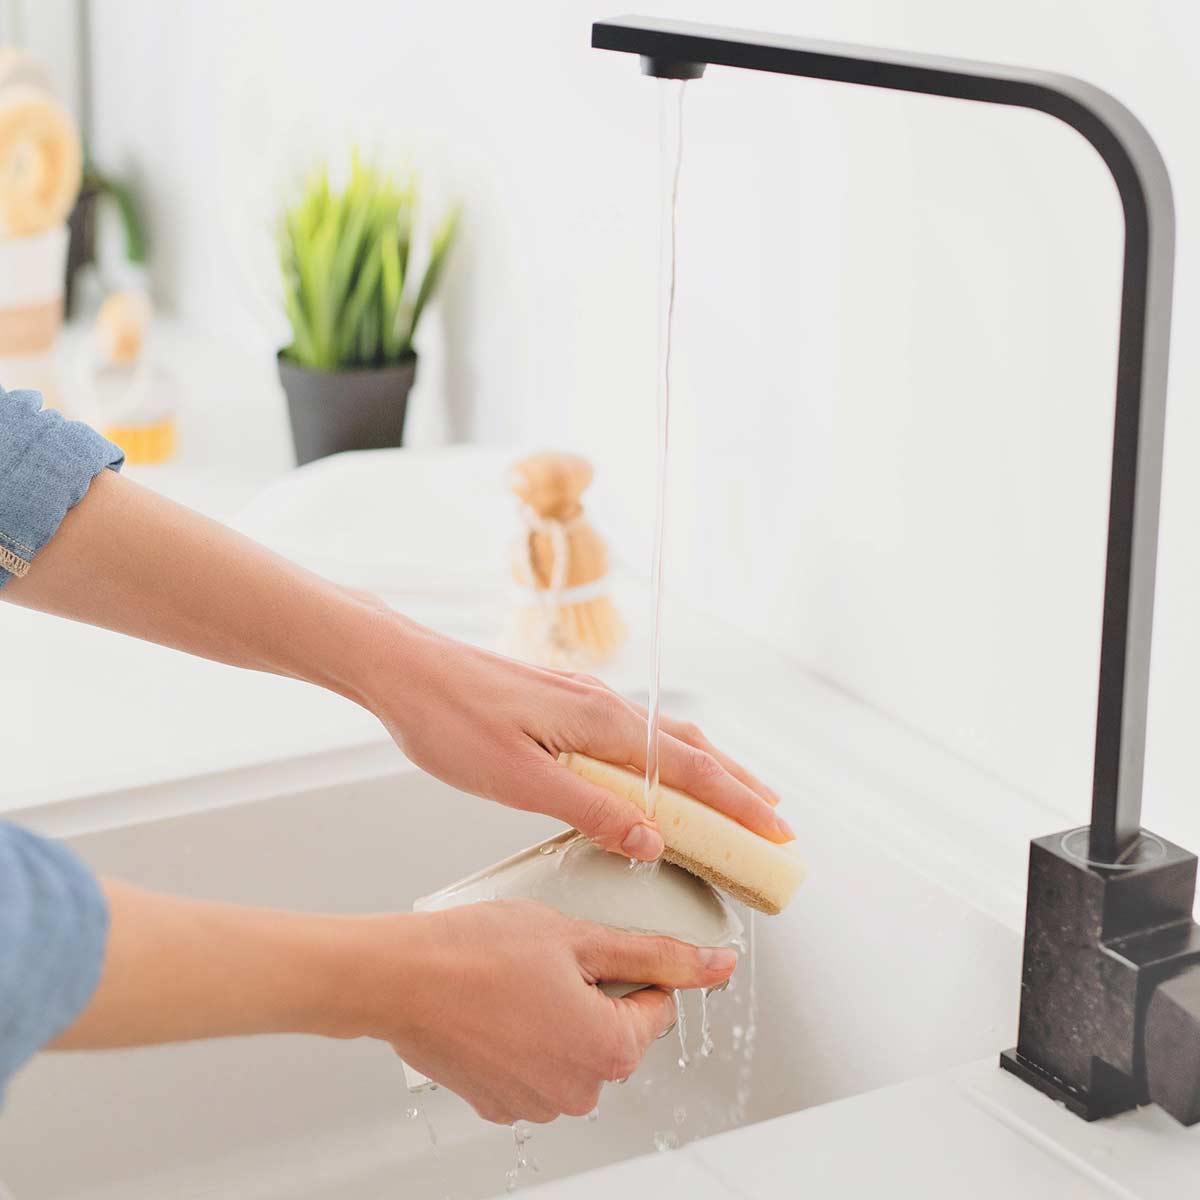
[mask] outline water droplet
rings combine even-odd
[[[543,855],[551,855],[557,853],[558,847],[556,844],[549,844],[540,847],[539,853]]]
[[[674,1149],[678,1147],[679,1143],[678,1135],[672,1130],[664,1130],[655,1132],[654,1139],[654,1145],[657,1152],[666,1152]]]
[[[516,1121],[512,1127],[514,1140],[518,1146],[522,1145],[532,1137],[532,1131],[530,1125],[524,1121]]]
[[[529,1169],[536,1173],[540,1173],[540,1163],[536,1157],[530,1156],[528,1160],[528,1164]]]
[[[596,1122],[599,1117],[599,1108],[597,1107],[587,1113],[585,1119],[590,1122]]]
[[[511,1193],[515,1191],[518,1183],[518,1174],[516,1169],[509,1169],[505,1175],[505,1189],[507,1193]]]
[[[421,1111],[416,1107],[408,1107],[406,1110],[406,1117],[411,1120],[419,1117]]]
[[[687,1109],[682,1105],[678,1105],[674,1107],[673,1115],[674,1121],[677,1126],[681,1126],[687,1121]]]

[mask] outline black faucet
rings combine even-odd
[[[1117,99],[1081,80],[1049,72],[641,17],[624,17],[592,25],[593,47],[640,55],[644,73],[665,78],[697,79],[709,64],[1040,110],[1072,126],[1090,142],[1110,170],[1123,204],[1125,237],[1093,782],[1090,825],[1036,840],[1031,844],[1018,1045],[1001,1056],[1001,1066],[1091,1121],[1153,1100],[1185,1124],[1200,1123],[1200,929],[1193,920],[1197,857],[1141,828],[1141,804],[1174,256],[1174,212],[1171,186],[1163,159],[1147,131]]]

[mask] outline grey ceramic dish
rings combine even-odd
[[[732,905],[712,886],[673,864],[661,863],[654,872],[632,870],[627,860],[592,846],[582,835],[569,830],[414,902],[414,911],[431,912],[487,900],[522,898],[541,901],[568,915],[633,931],[663,934],[701,946],[726,946],[740,940],[744,927]],[[642,985],[614,981],[600,985],[611,995],[624,995]],[[429,1080],[405,1064],[405,1073],[410,1091],[428,1086]]]

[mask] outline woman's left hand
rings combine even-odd
[[[399,652],[394,669],[379,671],[364,697],[410,760],[451,785],[516,809],[540,811],[572,825],[601,847],[639,860],[654,860],[663,852],[663,839],[655,826],[635,804],[588,782],[557,762],[560,751],[579,751],[606,761],[645,770],[647,731],[645,712],[593,677],[539,668],[470,646],[398,618]],[[660,724],[660,782],[690,794],[775,842],[790,841],[794,833],[775,811],[777,795],[711,744],[696,726],[663,718]]]
[[[636,805],[580,778],[555,760],[564,749],[645,770],[646,714],[595,679],[536,668],[441,636],[398,615],[375,599],[333,584],[273,554],[244,537],[109,472],[101,472],[26,574],[3,588],[4,599],[230,664],[302,679],[342,694],[375,712],[413,762],[454,786],[515,808],[540,811],[569,823],[603,847],[641,860],[657,859],[663,848],[662,836]],[[709,743],[695,727],[666,719],[660,724],[660,781],[694,796],[775,842],[794,836],[773,810],[775,794]]]

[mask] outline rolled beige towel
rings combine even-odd
[[[48,230],[66,220],[78,194],[82,172],[82,152],[77,130],[67,110],[45,91],[26,82],[6,87],[0,92],[0,236],[15,237],[31,236]]]

